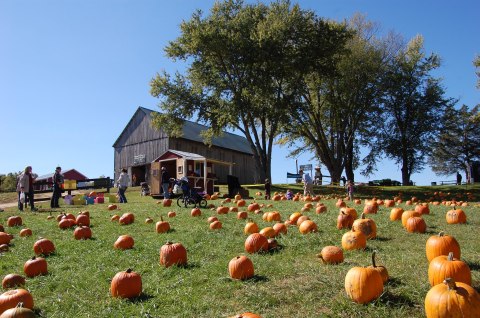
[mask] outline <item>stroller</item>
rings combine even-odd
[[[177,205],[180,207],[184,206],[185,207],[196,207],[197,205],[202,208],[207,208],[207,202],[202,195],[197,192],[194,188],[190,187],[188,180],[188,178],[184,177],[178,180],[175,180],[174,191],[173,189],[174,194],[182,193],[177,200]]]
[[[147,182],[142,182],[140,183],[141,189],[141,194],[142,196],[146,196],[150,195],[150,188]]]

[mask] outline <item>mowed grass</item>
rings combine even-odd
[[[23,263],[33,256],[33,244],[39,237],[50,238],[56,244],[56,254],[47,257],[49,275],[26,279],[26,288],[33,294],[37,315],[44,317],[226,317],[249,311],[268,317],[424,317],[424,298],[429,289],[425,243],[428,237],[442,231],[454,236],[461,245],[463,259],[471,268],[474,287],[479,291],[480,281],[479,206],[472,203],[463,209],[468,216],[468,223],[463,225],[447,225],[444,217],[450,207],[430,205],[431,214],[424,217],[428,226],[426,234],[412,234],[405,231],[399,222],[389,221],[390,208],[381,206],[377,215],[368,215],[376,221],[378,238],[368,241],[366,251],[346,251],[344,264],[324,266],[316,256],[325,245],[341,246],[341,239],[346,230],[337,230],[336,221],[339,209],[335,207],[336,199],[322,199],[329,211],[316,215],[314,209],[305,213],[318,224],[319,232],[306,235],[299,234],[297,227],[289,227],[289,233],[277,239],[282,247],[278,252],[248,255],[255,267],[255,278],[245,281],[231,280],[228,275],[228,263],[235,256],[244,254],[244,220],[238,220],[235,213],[220,215],[209,209],[202,209],[202,217],[191,217],[189,208],[163,207],[150,197],[140,197],[138,188],[126,193],[130,203],[119,205],[122,210],[108,211],[107,204],[83,206],[63,206],[59,211],[77,214],[84,209],[90,211],[93,240],[77,241],[73,238],[73,230],[59,230],[56,220],[47,220],[48,212],[34,213],[16,211],[12,208],[0,214],[0,224],[6,225],[6,219],[12,215],[21,215],[25,224],[21,227],[4,227],[6,231],[15,235],[9,251],[0,255],[0,277],[12,273],[23,274]],[[391,278],[379,299],[367,305],[354,304],[346,295],[344,288],[344,277],[351,267],[369,265],[372,250],[378,250],[377,262],[387,267]],[[118,272],[130,268],[142,275],[143,295],[131,301],[112,298],[109,292],[111,278]],[[159,265],[159,249],[166,241],[181,242],[188,251],[188,266],[166,268]],[[257,199],[258,203],[273,204],[273,208],[262,208],[265,212],[277,210],[284,220],[303,207],[304,202],[280,201],[273,202]],[[131,234],[136,241],[133,250],[122,251],[113,249],[113,242],[122,234]],[[161,215],[170,223],[173,231],[163,234],[155,233],[155,224],[145,224],[144,220],[149,216],[158,221]],[[135,223],[125,226],[110,221],[112,214],[135,213]],[[207,217],[216,215],[224,225],[222,229],[213,231],[208,228]],[[274,224],[263,221],[261,215],[251,213],[250,217],[262,228]],[[33,237],[22,238],[18,235],[20,228],[32,228]],[[166,218],[167,212],[172,210],[177,212],[176,218]],[[363,209],[363,200],[361,205],[350,204],[360,213]],[[219,207],[222,200],[209,201]],[[407,209],[415,208],[401,203],[400,207]]]

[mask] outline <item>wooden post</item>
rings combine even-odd
[[[204,163],[204,184],[203,189],[204,187],[204,192],[207,192],[207,161],[205,158]]]

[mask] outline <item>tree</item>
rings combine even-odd
[[[432,169],[436,174],[443,175],[452,175],[459,171],[463,171],[468,175],[467,167],[471,166],[473,161],[480,160],[480,120],[475,118],[480,118],[480,105],[477,105],[470,110],[464,104],[459,110],[452,107],[448,107],[442,120],[443,126],[439,137],[432,145],[433,149],[429,159]]]
[[[16,191],[17,185],[17,177],[22,173],[18,172],[13,172],[15,173],[9,173],[6,175],[2,175],[1,177],[0,188],[0,192],[12,192]]]
[[[473,63],[476,69],[477,81],[477,85],[476,85],[480,90],[480,55],[477,55],[475,58]]]
[[[155,116],[153,120],[154,125],[163,128],[170,136],[180,136],[182,120],[194,117],[211,127],[203,135],[207,144],[213,136],[221,134],[222,129],[234,128],[244,134],[250,144],[256,164],[260,171],[260,179],[270,178],[270,172],[273,143],[281,128],[288,120],[286,108],[292,100],[294,89],[292,85],[298,77],[297,73],[312,66],[313,62],[325,62],[325,58],[321,60],[320,55],[330,57],[332,48],[337,44],[332,37],[325,38],[324,22],[316,17],[313,12],[301,10],[298,5],[291,6],[288,1],[273,2],[268,6],[260,3],[255,5],[244,5],[243,1],[231,1],[215,3],[208,17],[203,17],[201,12],[196,12],[189,21],[183,22],[181,26],[182,34],[166,48],[167,55],[173,59],[180,59],[189,63],[185,76],[178,73],[172,76],[165,72],[158,74],[151,82],[151,94],[161,99],[160,107],[164,113]],[[325,50],[322,44],[329,44]]]
[[[401,166],[402,176],[402,182],[405,186],[410,183],[410,177],[412,173],[422,171],[426,162],[426,158],[432,147],[431,141],[435,139],[441,129],[439,124],[447,106],[453,104],[453,100],[444,98],[444,92],[439,79],[432,77],[431,72],[440,66],[440,58],[434,54],[426,57],[423,47],[423,39],[420,35],[411,40],[405,48],[399,52],[394,60],[389,64],[384,83],[385,95],[383,99],[383,112],[379,121],[383,124],[378,136],[383,152]]]

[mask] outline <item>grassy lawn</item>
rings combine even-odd
[[[368,241],[366,251],[346,251],[344,264],[324,266],[316,256],[325,245],[341,246],[341,239],[345,230],[336,230],[338,210],[335,206],[336,199],[321,199],[328,209],[324,214],[315,214],[314,210],[304,213],[318,224],[319,233],[301,235],[296,227],[289,227],[289,233],[277,239],[283,248],[274,253],[247,255],[254,263],[256,276],[248,281],[234,281],[229,278],[227,268],[229,260],[238,255],[245,255],[243,230],[246,220],[237,220],[235,212],[220,216],[209,209],[203,209],[201,217],[191,218],[189,208],[163,207],[150,197],[141,197],[139,188],[132,188],[127,194],[129,204],[120,205],[121,211],[107,211],[107,204],[83,206],[62,206],[61,211],[77,214],[84,209],[90,211],[93,240],[77,241],[73,238],[73,230],[59,230],[56,220],[47,220],[48,212],[35,213],[19,212],[12,208],[0,213],[0,222],[7,232],[14,234],[9,251],[0,255],[0,277],[13,272],[23,275],[23,263],[33,256],[33,245],[38,237],[50,238],[56,245],[56,254],[47,257],[49,275],[26,279],[26,287],[33,295],[37,314],[43,317],[226,317],[247,311],[254,312],[264,317],[424,317],[423,301],[429,289],[425,243],[429,236],[442,231],[454,236],[460,244],[463,260],[468,263],[472,271],[473,287],[480,289],[480,246],[476,240],[480,223],[480,206],[474,202],[463,208],[468,218],[468,223],[463,225],[446,225],[445,217],[448,207],[430,205],[431,214],[423,216],[428,226],[426,234],[412,234],[405,231],[399,222],[390,222],[389,217],[391,208],[381,206],[377,215],[370,215],[377,225],[378,238]],[[346,295],[344,288],[345,275],[351,267],[370,265],[370,255],[373,250],[378,250],[378,263],[387,267],[391,278],[379,299],[367,305],[354,304]],[[142,275],[143,295],[131,301],[112,298],[109,293],[110,282],[115,273],[130,268]],[[411,192],[401,187],[395,189],[371,188],[357,191],[357,197],[392,197],[401,191],[406,201],[411,193],[423,198],[432,197],[434,191],[451,192],[447,200],[460,194],[466,196],[470,190],[442,187],[429,187]],[[188,251],[189,266],[165,268],[159,265],[159,249],[166,241],[181,242]],[[304,202],[280,201],[266,201],[258,198],[258,203],[273,204],[273,208],[263,208],[265,212],[277,210],[285,221],[291,213],[302,209]],[[135,248],[121,252],[113,248],[114,241],[122,234],[131,234],[135,240]],[[169,221],[173,230],[162,235],[155,232],[155,224],[145,224],[144,220],[149,216],[158,221],[161,215]],[[135,223],[124,226],[110,220],[112,214],[135,213]],[[20,215],[25,223],[23,227],[6,228],[6,219],[12,215]],[[213,231],[208,228],[207,217],[216,215],[223,224],[223,229]],[[250,217],[262,228],[274,224],[263,221],[261,215],[251,213]],[[33,230],[33,237],[22,238],[17,234],[24,226]],[[280,185],[277,189],[291,188],[297,192],[300,186]],[[177,212],[176,218],[166,218],[167,212],[172,210]],[[361,212],[363,208],[363,200],[361,205],[351,205]],[[407,209],[415,208],[401,203],[400,207]],[[251,185],[250,195],[258,190]],[[218,207],[221,200],[210,201]],[[337,188],[337,193],[344,195],[343,189]]]

